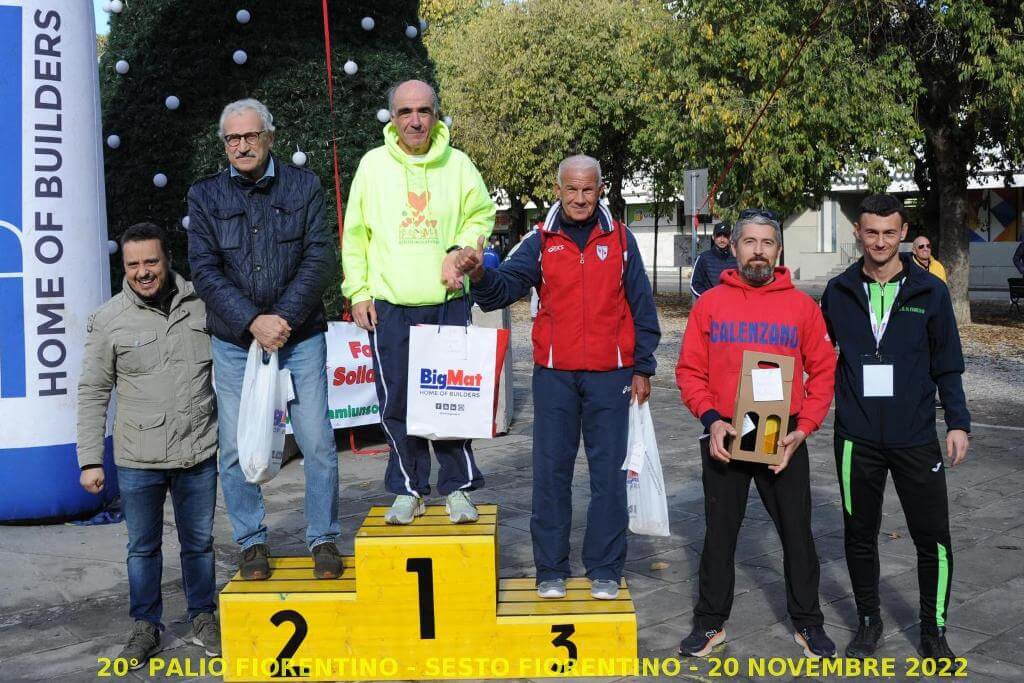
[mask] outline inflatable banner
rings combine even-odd
[[[26,0],[19,2],[0,0],[0,414],[4,423],[0,439],[0,461],[4,468],[4,494],[0,499],[0,521],[52,520],[87,514],[116,494],[116,477],[109,471],[103,497],[90,495],[80,488],[76,452],[76,392],[88,315],[110,296],[95,30],[92,3],[87,0]],[[111,466],[108,436],[107,467]]]

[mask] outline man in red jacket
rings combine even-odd
[[[539,598],[566,599],[570,549],[574,465],[582,433],[589,468],[591,497],[581,555],[594,599],[617,599],[627,552],[626,472],[620,468],[626,456],[630,401],[645,402],[650,394],[650,378],[655,372],[660,331],[654,299],[635,238],[599,201],[604,188],[599,161],[586,155],[573,155],[560,163],[555,189],[560,199],[552,206],[543,225],[535,230],[496,268],[482,268],[482,238],[476,250],[463,248],[455,267],[471,276],[475,301],[486,311],[508,306],[536,287],[541,305],[532,331],[534,418],[532,462],[533,482],[531,528]]]
[[[836,360],[821,312],[811,298],[793,287],[788,269],[774,266],[781,251],[781,226],[774,212],[757,209],[743,211],[730,237],[739,268],[724,271],[720,286],[705,292],[690,313],[675,374],[685,405],[705,426],[700,442],[705,502],[706,532],[699,573],[699,600],[694,612],[694,631],[680,643],[680,656],[704,656],[725,639],[724,623],[731,611],[735,580],[734,553],[752,478],[783,543],[788,612],[795,629],[794,638],[808,657],[835,656],[836,647],[825,633],[818,597],[819,564],[811,531],[811,504],[808,455],[805,440],[826,417],[833,395]],[[744,349],[794,357],[790,431],[780,443],[784,460],[776,466],[730,460],[726,439],[739,437],[729,418],[733,415]]]

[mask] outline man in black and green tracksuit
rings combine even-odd
[[[857,605],[860,629],[845,651],[848,657],[871,657],[883,638],[878,591],[879,573],[878,538],[887,473],[891,472],[917,552],[920,596],[921,654],[928,658],[954,657],[945,640],[945,621],[950,592],[952,561],[945,476],[935,425],[935,393],[937,388],[945,413],[947,451],[954,466],[966,456],[970,419],[961,382],[964,365],[960,340],[947,287],[931,273],[915,267],[897,249],[908,228],[900,201],[889,195],[873,195],[863,200],[854,229],[865,256],[827,284],[821,303],[831,337],[839,349],[836,382],[835,452],[844,512],[846,558]]]

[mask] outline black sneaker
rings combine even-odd
[[[129,670],[136,670],[142,668],[150,657],[160,650],[160,633],[158,627],[151,623],[143,620],[136,620],[131,634],[126,644],[116,658],[126,660]]]
[[[935,633],[929,633],[922,629],[920,641],[920,653],[923,659],[930,659],[934,660],[947,659],[951,661],[955,659],[955,655],[950,648],[946,640],[945,629],[940,627]]]
[[[270,575],[269,554],[268,547],[264,544],[256,544],[243,550],[239,565],[239,570],[243,579],[248,580],[263,580],[268,579]]]
[[[859,616],[859,626],[857,632],[845,650],[845,657],[850,658],[865,659],[873,656],[884,641],[883,628],[883,622],[879,616]]]
[[[794,635],[794,639],[797,644],[802,646],[805,657],[815,659],[823,657],[831,658],[836,656],[836,645],[827,635],[821,625],[812,625],[797,629]]]
[[[334,542],[326,542],[317,545],[312,550],[312,556],[314,563],[314,577],[318,579],[336,579],[341,576],[343,569],[341,556]]]
[[[192,642],[197,645],[203,647],[206,655],[212,657],[217,657],[221,656],[221,636],[219,624],[214,614],[210,613],[199,613],[192,621],[193,635]]]
[[[716,629],[712,628],[702,628],[695,625],[691,633],[680,642],[678,653],[680,657],[703,657],[708,655],[714,647],[725,641],[726,633],[723,628]]]

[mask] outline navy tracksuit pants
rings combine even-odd
[[[448,301],[447,306],[398,306],[379,299],[374,302],[378,320],[375,331],[368,333],[372,349],[376,386],[381,415],[381,422],[390,445],[389,459],[385,474],[385,487],[390,493],[422,497],[430,494],[430,440],[406,434],[407,385],[409,354],[409,327],[418,324],[465,324],[468,315],[465,298]],[[467,491],[482,487],[485,481],[475,463],[470,440],[434,440],[432,445],[439,464],[437,487],[439,494],[446,495],[460,489]]]
[[[633,367],[602,372],[570,371],[534,366],[533,391],[535,410],[533,444],[533,491],[531,533],[538,582],[570,576],[569,543],[572,520],[572,479],[581,431],[588,462],[591,492],[582,556],[587,578],[620,580],[626,558],[628,517],[626,497],[626,472],[621,469],[626,453],[628,434],[628,418]]]

